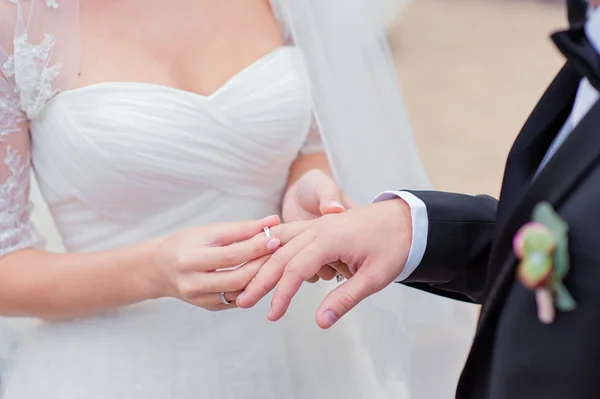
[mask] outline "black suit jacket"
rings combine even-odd
[[[585,21],[588,7],[588,4],[586,0],[566,0],[568,19],[570,24],[574,25],[582,23]]]
[[[405,283],[414,287],[448,297],[483,304],[482,311],[472,348],[457,389],[457,399],[600,399],[600,103],[595,104],[535,179],[534,175],[545,153],[570,113],[581,76],[571,64],[567,63],[547,90],[522,129],[509,153],[499,202],[489,196],[473,196],[436,192],[413,192],[426,203],[429,219],[428,244],[422,263]],[[516,231],[530,220],[533,207],[542,200],[550,202],[570,226],[569,239],[572,267],[564,283],[579,303],[576,311],[558,314],[554,323],[546,326],[537,320],[535,296],[515,280],[516,261],[512,251],[512,239]]]

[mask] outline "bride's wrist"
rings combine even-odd
[[[162,243],[165,240],[161,238],[142,243],[130,249],[133,253],[132,274],[133,287],[139,295],[142,300],[158,299],[166,296],[165,291],[166,282],[164,280],[164,276],[156,265],[157,255]]]

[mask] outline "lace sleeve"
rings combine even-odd
[[[0,78],[0,158],[3,162],[0,166],[0,256],[25,248],[43,245],[43,239],[36,231],[29,219],[30,207],[29,200],[30,146],[26,120],[20,109],[18,99],[13,87],[6,79],[7,72],[3,69]]]
[[[42,246],[44,241],[29,220],[31,206],[29,202],[30,146],[27,118],[23,110],[15,79],[15,66],[14,53],[17,46],[14,33],[18,27],[17,20],[17,4],[0,3],[0,183],[0,256],[25,248]]]
[[[28,247],[41,246],[44,241],[30,221],[31,206],[29,202],[30,148],[29,124],[42,116],[44,108],[50,99],[58,93],[74,86],[76,82],[81,48],[79,32],[79,0],[0,0],[0,256]]]

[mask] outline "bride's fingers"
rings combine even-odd
[[[234,270],[191,273],[185,276],[178,285],[180,293],[186,297],[191,298],[208,293],[233,292],[244,290],[260,269],[268,260],[270,256],[266,256],[250,261]]]
[[[201,262],[204,267],[199,270],[210,270],[234,267],[250,260],[256,259],[274,252],[280,247],[280,240],[275,237],[268,237],[264,235],[258,235],[251,239],[223,247],[216,247],[204,248],[198,252],[202,252],[197,256],[202,256]]]
[[[215,311],[222,311],[230,309],[238,308],[237,303],[236,305],[235,301],[227,305],[220,303],[209,309],[206,310]]]
[[[224,292],[225,299],[229,304],[224,303],[221,299],[220,293],[214,293],[204,294],[193,297],[187,298],[188,302],[196,306],[201,307],[208,310],[219,310],[228,309],[236,307],[235,300],[239,295],[243,291],[236,291],[234,292]]]
[[[224,223],[211,226],[213,230],[212,239],[210,239],[210,245],[216,247],[226,246],[235,243],[250,239],[263,231],[264,227],[268,227],[270,228],[280,224],[281,221],[279,215],[273,215],[260,220],[244,221],[240,222]]]
[[[355,208],[357,205],[347,194],[343,193],[342,196],[343,201],[342,202],[344,206],[345,206],[347,210],[350,209]]]
[[[225,300],[229,302],[235,302],[235,301],[239,295],[244,291],[242,290],[237,290],[239,291],[229,292],[224,292]],[[222,303],[220,293],[216,295],[218,295],[218,303]]]
[[[319,275],[316,275],[307,280],[307,282],[313,284],[319,281],[320,279]]]
[[[200,307],[206,310],[214,312],[237,308],[235,301],[233,302],[228,303],[230,304],[225,304],[221,303],[215,304],[200,305],[193,303],[192,304],[198,307]]]
[[[344,262],[340,261],[336,261],[336,262],[329,263],[329,266],[336,270],[337,273],[341,274],[347,279],[351,278],[353,274],[352,273],[349,268]]]
[[[318,282],[321,279],[325,281],[333,280],[338,274],[342,275],[347,279],[352,276],[347,265],[340,261],[336,261],[338,262],[333,262],[326,265],[322,266],[317,275],[307,281],[310,283]]]
[[[326,265],[321,267],[321,268],[317,274],[319,278],[325,280],[325,281],[329,281],[336,277],[338,273],[333,267],[329,265]]]

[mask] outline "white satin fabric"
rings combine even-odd
[[[311,106],[297,49],[284,46],[261,58],[232,78],[216,92],[207,97],[177,89],[142,83],[102,83],[61,93],[49,102],[42,116],[31,124],[33,164],[39,184],[69,251],[92,251],[135,243],[159,235],[170,235],[185,226],[260,217],[277,213],[290,166],[306,139],[311,119]],[[55,154],[70,154],[60,158]]]
[[[183,227],[263,217],[277,212],[290,165],[306,139],[311,119],[310,98],[297,48],[285,47],[273,51],[235,76],[214,94],[208,97],[161,86],[136,83],[103,83],[59,94],[49,102],[38,119],[31,125],[33,164],[42,190],[69,252],[93,251],[117,247],[173,233]],[[253,310],[211,313],[174,300],[161,300],[134,305],[96,318],[40,325],[22,341],[15,367],[8,379],[6,399],[63,399],[268,398],[370,398],[381,388],[373,375],[370,360],[359,341],[351,318],[330,333],[320,332],[314,321],[314,311],[327,290],[326,285],[305,286],[290,315],[280,324],[270,324],[265,318],[269,301],[264,301]]]

